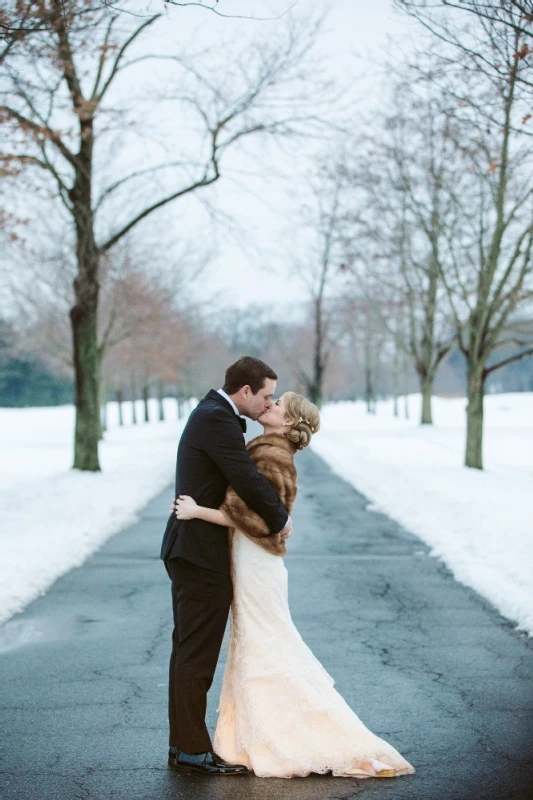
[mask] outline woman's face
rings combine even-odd
[[[277,401],[273,402],[269,409],[258,418],[258,422],[267,427],[273,429],[279,429],[281,432],[285,428],[284,424],[287,420],[284,400],[284,396],[281,396]]]

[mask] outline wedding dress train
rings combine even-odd
[[[232,540],[232,572],[234,592],[228,653],[219,705],[219,716],[214,739],[214,751],[227,762],[244,764],[259,777],[292,777],[329,772],[338,777],[391,777],[414,773],[414,768],[388,743],[374,734],[366,727],[334,688],[334,681],[303,641],[291,618],[288,602],[287,571],[282,558],[266,551],[237,530]]]

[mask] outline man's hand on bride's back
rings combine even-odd
[[[176,517],[180,520],[188,520],[196,518],[196,511],[198,507],[197,504],[192,497],[185,495],[181,495],[174,500],[171,511],[174,511]]]

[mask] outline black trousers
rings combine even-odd
[[[174,623],[169,674],[169,724],[170,728],[169,745],[180,748],[188,753],[212,752],[212,744],[205,722],[207,694],[211,686],[223,639],[232,598],[231,576],[203,568],[178,556],[165,561],[165,566],[172,582],[172,596]]]

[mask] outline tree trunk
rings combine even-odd
[[[370,338],[367,333],[365,344],[365,362],[364,366],[365,380],[365,397],[368,414],[375,414],[375,395],[373,361],[373,356]]]
[[[100,433],[99,377],[100,367],[100,357],[97,341],[97,303],[98,287],[97,283],[89,287],[88,298],[79,276],[75,281],[76,303],[70,313],[73,337],[73,348],[75,379],[75,406],[76,410],[74,460],[73,468],[86,471],[101,471],[98,456],[98,445]]]
[[[163,383],[160,379],[158,382],[158,413],[159,421],[164,421],[165,419],[164,413],[163,394]]]
[[[432,414],[432,405],[433,379],[424,376],[421,380],[422,404],[421,418],[420,425],[433,425]]]
[[[100,411],[100,432],[99,439],[103,441],[104,434],[107,430],[107,389],[104,380],[100,377],[99,393]]]
[[[92,150],[93,140],[92,121],[80,117],[81,129],[80,149],[78,154],[75,180],[69,195],[72,203],[76,232],[77,275],[74,281],[75,301],[70,313],[73,336],[73,356],[74,360],[76,420],[75,427],[74,468],[86,471],[99,471],[98,446],[101,430],[100,422],[99,389],[101,354],[98,346],[97,321],[99,286],[98,278],[99,264],[99,255],[94,236],[94,221],[92,209]]]
[[[308,390],[309,392],[309,398],[311,402],[315,404],[319,409],[322,404],[322,396],[320,388],[314,380],[309,386]]]
[[[132,415],[132,424],[136,425],[137,423],[136,403],[137,395],[137,390],[136,385],[135,378],[131,377],[131,393]]]
[[[311,380],[307,382],[308,386],[307,387],[310,401],[315,404],[320,409],[323,401],[323,388],[324,368],[320,361],[320,357],[315,353],[313,369],[313,376]]]
[[[119,426],[124,426],[123,417],[123,409],[122,405],[123,399],[123,395],[122,388],[120,387],[116,389],[116,399],[118,410],[118,416]]]
[[[315,302],[315,331],[313,361],[313,379],[310,400],[319,408],[321,408],[322,400],[324,373],[324,365],[322,357],[323,343],[324,334],[323,331],[322,308],[322,298],[320,295]]]
[[[399,406],[398,402],[399,394],[399,374],[400,352],[396,341],[394,344],[394,353],[392,377],[393,405],[393,414],[396,419],[399,415]]]
[[[408,394],[409,384],[408,361],[406,356],[404,355],[402,367],[403,378],[404,398],[404,419],[410,419],[409,407]]]
[[[373,382],[371,366],[367,363],[365,367],[365,397],[367,409],[367,413],[370,414],[375,413],[375,404]]]
[[[144,407],[144,421],[149,423],[149,406],[148,402],[149,398],[149,388],[148,384],[144,384],[142,388],[142,396]]]
[[[465,462],[466,467],[483,470],[483,427],[484,405],[484,384],[483,367],[477,363],[473,364],[468,363],[468,402],[466,411],[467,419],[467,428]]]

